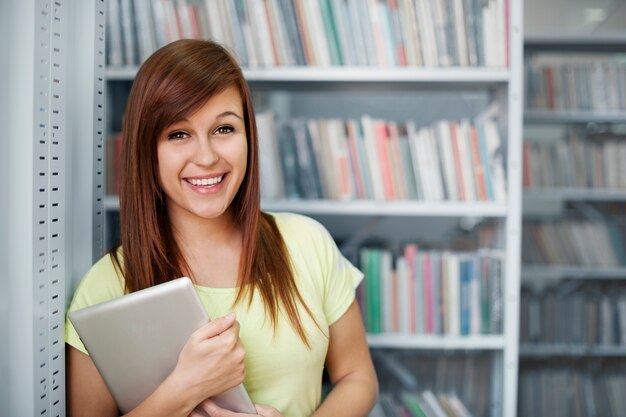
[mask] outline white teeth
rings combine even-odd
[[[214,185],[221,182],[223,177],[219,176],[220,177],[216,177],[208,179],[201,179],[203,180],[197,179],[189,179],[188,182],[195,186],[205,186]]]

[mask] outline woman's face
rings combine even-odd
[[[242,101],[238,89],[233,86],[212,97],[195,113],[165,129],[158,139],[157,149],[159,182],[166,196],[169,216],[172,221],[191,217],[209,219],[218,218],[227,212],[243,180],[247,166],[247,142]]]

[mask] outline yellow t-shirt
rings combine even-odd
[[[285,213],[273,214],[285,242],[293,264],[295,278],[301,295],[313,313],[322,331],[318,329],[305,311],[301,309],[301,319],[312,349],[307,348],[285,318],[280,319],[275,335],[270,320],[265,316],[262,298],[256,290],[251,307],[247,308],[247,298],[232,308],[237,288],[211,288],[196,286],[196,290],[210,317],[218,317],[234,311],[240,324],[240,337],[246,351],[245,367],[246,373],[244,384],[254,402],[274,406],[286,417],[309,417],[320,404],[322,372],[328,347],[328,327],[342,316],[355,299],[355,289],[363,277],[362,273],[342,256],[328,232],[316,221],[300,215]],[[68,311],[75,310],[123,296],[123,278],[118,275],[108,254],[94,265],[81,281]],[[66,319],[65,341],[86,354],[85,349],[71,323]]]

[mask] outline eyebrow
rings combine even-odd
[[[215,118],[217,119],[221,119],[229,116],[233,116],[241,120],[242,121],[244,121],[242,117],[236,113],[232,111],[224,111],[216,116]],[[170,127],[171,127],[179,123],[182,123],[189,122],[188,118],[182,118],[184,119],[175,122],[170,125]]]
[[[230,116],[234,116],[243,121],[243,118],[236,113],[232,111],[226,111],[216,116],[216,119],[224,118]]]

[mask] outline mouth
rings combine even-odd
[[[185,178],[184,181],[196,187],[207,188],[211,188],[221,183],[225,177],[225,175],[214,176],[216,177],[206,178]]]

